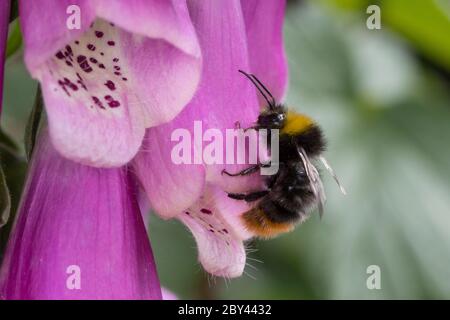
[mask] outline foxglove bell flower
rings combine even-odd
[[[207,1],[193,0],[188,2],[189,11],[199,40],[203,61],[203,66],[200,85],[193,99],[173,121],[148,130],[143,145],[144,152],[139,152],[132,164],[147,194],[152,208],[163,218],[177,218],[188,227],[195,237],[198,246],[200,262],[207,271],[215,275],[227,277],[236,277],[242,274],[246,261],[246,254],[243,242],[253,236],[243,225],[241,215],[249,209],[248,204],[228,198],[225,191],[234,192],[247,191],[261,183],[261,177],[257,174],[253,177],[228,177],[221,175],[222,168],[235,173],[243,167],[236,165],[174,164],[171,158],[172,146],[171,133],[182,127],[195,137],[194,121],[201,121],[204,130],[215,129],[224,137],[226,128],[233,128],[237,120],[243,128],[250,127],[257,119],[263,101],[258,102],[254,87],[237,70],[249,70],[263,80],[278,99],[282,99],[285,91],[287,76],[287,70],[282,38],[282,26],[284,14],[285,2],[277,0],[260,1],[256,0],[227,0]],[[194,142],[192,159],[196,157],[195,148],[202,149],[202,141]]]
[[[16,222],[10,238],[0,273],[0,299],[161,299],[161,291],[149,242],[136,199],[135,183],[131,179],[126,167],[118,168],[95,168],[78,164],[61,156],[53,147],[46,131],[41,134],[35,149]]]
[[[25,62],[32,76],[41,82],[48,117],[50,134],[56,149],[63,155],[77,162],[99,167],[110,167],[123,165],[133,158],[141,145],[145,129],[168,121],[175,117],[191,98],[199,80],[201,65],[201,55],[197,39],[185,1],[133,0],[57,0],[28,1],[20,0],[20,19],[24,41]]]
[[[120,298],[124,297],[157,298],[161,296],[147,239],[143,237],[143,224],[137,207],[133,179],[138,181],[154,211],[164,218],[176,218],[186,225],[194,235],[199,249],[199,260],[208,272],[222,277],[236,277],[242,274],[246,259],[244,241],[254,236],[242,223],[242,214],[249,209],[247,204],[227,197],[227,192],[246,191],[261,185],[262,177],[226,177],[221,174],[221,170],[239,171],[244,165],[193,163],[176,165],[171,157],[173,149],[172,132],[182,128],[195,137],[194,121],[200,121],[204,130],[212,129],[223,136],[226,129],[232,129],[237,121],[244,127],[250,127],[257,119],[261,106],[253,86],[237,70],[242,69],[256,74],[266,83],[277,99],[281,99],[285,91],[287,72],[282,40],[282,26],[285,2],[278,0],[159,1],[155,0],[23,1],[19,5],[25,48],[25,62],[32,76],[39,80],[43,91],[48,118],[49,134],[45,133],[35,155],[15,228],[0,275],[0,293],[7,298]],[[78,264],[87,274],[83,291],[68,291],[61,287],[67,265]],[[74,4],[81,9],[81,30],[67,30],[67,7]],[[193,141],[191,158],[199,160],[197,151],[203,149],[204,141]],[[127,170],[128,166],[132,168],[133,178]]]

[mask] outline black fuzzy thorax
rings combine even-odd
[[[326,148],[326,142],[323,134],[321,129],[316,125],[312,125],[304,131],[298,134],[293,135],[291,134],[285,134],[281,133],[279,141],[279,156],[280,162],[295,161],[300,161],[297,146],[303,148],[308,156],[312,158],[317,156],[324,152]]]
[[[304,167],[302,163],[297,161],[289,161],[280,164],[279,170],[275,175],[268,177],[266,182],[271,191],[262,199],[258,205],[269,220],[279,223],[295,222],[303,216],[306,216],[308,211],[315,201],[314,195],[310,188],[310,184]]]

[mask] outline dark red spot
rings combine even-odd
[[[114,72],[114,74],[118,76],[123,75],[119,72],[118,71]]]
[[[109,102],[108,101],[108,105],[112,108],[115,108],[120,106],[120,103],[118,101],[114,100]]]
[[[200,211],[205,214],[211,215],[212,213],[213,212],[205,208],[202,208]]]
[[[185,212],[186,215],[190,215],[190,212]]]
[[[105,84],[105,86],[109,89],[113,91],[116,89],[114,82],[113,82],[110,80],[108,80]]]
[[[78,80],[77,83],[79,83],[83,89],[87,91],[87,87],[85,85],[82,81]]]
[[[67,86],[71,89],[75,91],[79,90],[78,89],[78,87],[67,78],[63,78],[64,82],[63,82],[65,86]]]
[[[120,105],[119,101],[114,100],[111,95],[107,95],[104,97],[105,99],[108,103],[108,105],[112,108],[119,107]]]
[[[79,40],[75,41],[75,44],[79,45],[79,41],[77,41]]]
[[[97,59],[96,59],[92,57],[89,59],[92,63],[96,64],[98,62]]]
[[[71,62],[67,61],[66,62],[65,61],[66,65],[72,67],[73,66]]]
[[[68,46],[67,44],[65,48],[68,54],[68,55],[72,55],[73,54],[72,49],[69,45]]]
[[[208,230],[213,233],[214,233],[214,230],[210,229]]]
[[[123,81],[127,81],[128,79],[125,77],[122,78]]]
[[[108,40],[107,44],[110,46],[114,46],[115,44],[115,42],[110,40],[109,42]]]
[[[55,56],[59,59],[64,59],[65,56],[64,55],[61,51],[58,51]]]
[[[92,71],[94,71],[93,70],[90,66],[87,60],[86,56],[82,55],[79,55],[77,58],[77,62],[82,70],[88,73]]]
[[[114,66],[114,69],[118,71],[121,69],[119,66]]]
[[[103,32],[99,31],[95,31],[95,35],[99,38],[102,38],[104,34]]]
[[[228,230],[226,229],[222,229],[223,232],[227,234],[228,234]]]
[[[105,68],[104,64],[99,64],[98,67],[102,69],[106,69]]]
[[[120,60],[118,58],[114,58],[113,61],[114,62],[118,62]]]
[[[66,85],[62,80],[58,80],[58,83],[60,86],[69,97],[71,96],[69,92],[66,87]]]
[[[102,52],[99,53],[101,54],[99,55],[104,56],[104,53]]]
[[[92,96],[92,98],[95,104],[102,109],[105,109],[102,103],[96,96]]]
[[[94,51],[95,51],[96,47],[92,44],[88,44],[87,47],[89,50]]]
[[[79,80],[77,80],[77,83],[79,83],[81,87],[85,90],[87,90],[87,87],[86,87],[82,78],[79,73],[76,73],[77,76]]]
[[[86,60],[86,57],[82,55],[78,55],[80,56],[77,56],[77,62],[80,63],[81,63]]]

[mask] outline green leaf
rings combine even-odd
[[[7,151],[13,154],[17,154],[18,150],[18,147],[14,141],[6,134],[4,132],[1,128],[0,131],[0,149]]]
[[[32,152],[36,141],[36,136],[39,129],[40,119],[42,114],[43,106],[43,100],[42,93],[40,87],[38,87],[36,94],[34,105],[30,114],[25,131],[25,150],[28,161],[31,159]]]
[[[7,59],[17,52],[20,48],[22,44],[22,37],[20,27],[18,20],[14,22],[10,28],[10,35],[8,39],[6,51],[6,59]]]
[[[367,18],[366,9],[370,4],[378,4],[381,8],[381,18],[382,28],[389,27],[409,40],[412,45],[421,53],[450,70],[450,6],[448,0],[380,0],[376,1],[360,0],[323,0],[320,2],[348,12],[358,13],[362,18]],[[362,27],[364,22],[361,22]]]
[[[419,0],[412,1],[408,0],[398,0],[394,1],[382,1],[382,20],[389,24],[390,26],[410,40],[421,52],[444,66],[450,71],[450,19],[448,13],[445,12],[445,7],[439,4],[439,1]]]
[[[0,208],[0,221],[3,226],[0,230],[0,263],[5,248],[18,206],[24,182],[26,169],[26,162],[24,158],[20,153],[17,144],[4,132],[0,128],[0,153],[1,167]],[[5,197],[8,194],[11,198]],[[8,188],[4,188],[6,184]],[[11,210],[7,210],[9,206]]]
[[[11,206],[11,202],[10,193],[7,185],[5,176],[2,168],[0,166],[0,228],[6,224],[9,218]]]

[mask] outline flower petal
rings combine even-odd
[[[241,2],[246,26],[251,70],[265,85],[277,99],[283,100],[286,91],[287,81],[287,61],[284,49],[283,40],[283,25],[286,1],[284,0],[267,0],[263,1],[255,0],[242,0]],[[266,105],[265,101],[259,97],[261,102]]]
[[[205,178],[205,171],[203,165],[178,165],[173,163],[171,156],[172,143],[170,140],[170,132],[174,130],[175,123],[171,122],[157,127],[149,129],[143,142],[143,147],[132,162],[133,171],[135,172],[148,198],[151,208],[164,218],[170,218],[175,216],[193,204],[201,195],[203,191]]]
[[[25,60],[29,69],[33,70],[50,58],[67,44],[77,39],[90,28],[91,23],[98,17],[103,18],[118,25],[131,33],[136,33],[143,36],[155,39],[162,39],[189,55],[200,57],[200,52],[194,29],[190,22],[185,1],[132,0],[117,0],[113,1],[105,0],[44,0],[30,2],[26,0],[19,0],[20,17],[25,47]],[[69,29],[68,24],[79,14],[80,20],[80,28]],[[74,11],[75,7],[79,7],[79,11]]]
[[[196,36],[184,2],[159,2],[154,11],[148,9],[149,3],[141,1],[115,1],[108,6],[105,1],[97,0],[88,3],[78,1],[82,15],[109,18],[109,22],[100,18],[82,21],[83,33],[67,33],[66,20],[48,24],[40,18],[30,27],[30,20],[39,15],[45,6],[23,5],[23,29],[25,40],[25,57],[30,73],[42,83],[49,120],[50,131],[54,145],[63,155],[83,164],[106,167],[118,166],[126,163],[135,155],[141,144],[146,128],[169,121],[179,113],[195,92],[200,77],[201,59]],[[148,19],[146,23],[138,26],[131,17],[138,12],[136,20]],[[66,3],[55,8],[64,16]],[[66,32],[49,30],[50,25],[55,28],[63,28]],[[42,43],[36,40],[40,35],[36,30],[44,34]],[[49,41],[52,51],[41,46]],[[119,12],[124,15],[124,19],[120,18]]]
[[[25,51],[24,52],[26,64],[33,76],[34,70],[66,45],[82,35],[89,27],[94,20],[96,15],[95,10],[92,6],[93,1],[87,0],[61,0],[57,1],[51,0],[31,1],[19,0],[19,15],[23,38]],[[67,23],[72,21],[71,16],[77,13],[71,9],[75,9],[71,5],[79,7],[80,29],[69,29]]]
[[[240,276],[243,272],[246,262],[246,254],[243,242],[251,236],[246,230],[240,220],[243,212],[245,212],[249,209],[248,205],[243,202],[230,199],[221,189],[212,185],[208,185],[205,193],[201,199],[178,217],[190,230],[193,234],[197,243],[199,255],[199,261],[207,272],[219,276],[230,278]]]
[[[1,115],[2,108],[3,86],[4,69],[5,55],[6,47],[7,43],[8,29],[9,22],[10,6],[10,2],[11,1],[7,0],[0,3],[0,113]]]
[[[47,133],[43,133],[35,149],[30,171],[15,226],[10,238],[0,274],[0,297],[6,299],[161,299],[161,293],[152,253],[136,200],[134,187],[125,168],[113,169],[98,169],[77,164],[60,156],[51,145]]]
[[[196,160],[202,163],[202,147],[208,143],[202,143],[203,133],[209,129],[214,129],[224,137],[226,128],[233,129],[237,120],[244,127],[248,127],[256,120],[259,110],[255,89],[237,70],[242,69],[247,70],[249,66],[244,23],[239,1],[218,0],[220,1],[189,1],[188,5],[192,20],[197,32],[202,52],[203,62],[201,81],[199,88],[192,100],[174,120],[167,124],[148,130],[143,146],[144,152],[139,153],[132,163],[154,209],[159,214],[165,217],[172,217],[196,202],[203,191],[206,171],[209,181],[229,186],[234,183],[236,188],[246,187],[244,179],[228,179],[220,174],[225,165],[209,165],[205,170],[200,164],[175,164],[171,156],[171,152],[176,144],[171,138],[175,130],[182,130],[191,138],[189,152],[195,147],[200,151],[200,156],[195,152],[189,156],[192,163]],[[195,120],[202,128],[199,133],[195,128]],[[225,155],[225,144],[217,152]],[[231,170],[237,171],[240,167],[231,166]]]
[[[149,38],[159,39],[163,39],[170,43],[187,54],[198,57],[200,56],[200,51],[199,46],[196,40],[195,31],[191,23],[185,0],[171,0],[167,1],[153,0],[117,0],[113,1],[107,0],[93,0],[96,4],[96,11],[98,16],[114,23],[132,33],[140,34]]]
[[[161,288],[162,294],[162,299],[165,300],[179,300],[177,296],[174,293],[167,289],[163,287]]]

